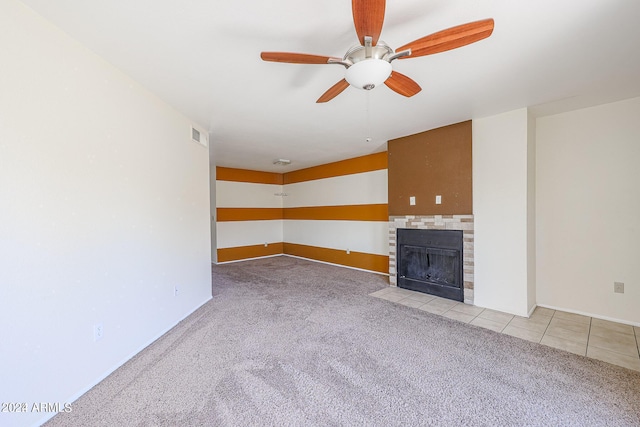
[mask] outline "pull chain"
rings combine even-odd
[[[366,91],[366,100],[365,115],[366,113],[365,122],[365,141],[367,142],[371,142],[372,138],[370,111],[370,91]]]

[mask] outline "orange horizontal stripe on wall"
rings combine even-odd
[[[307,181],[372,171],[384,169],[387,169],[388,160],[387,151],[354,158],[290,172],[284,173],[284,184],[288,184]]]
[[[366,205],[321,206],[313,207],[306,207],[284,208],[284,219],[297,220],[343,220],[366,221],[389,221],[387,204],[368,204]]]
[[[283,208],[217,208],[216,211],[217,216],[216,220],[221,222],[230,221],[247,221],[270,220],[276,220],[283,219]]]
[[[283,185],[283,174],[279,173],[266,172],[243,169],[239,169],[222,167],[216,167],[216,180],[225,181],[243,182],[280,185]]]
[[[238,247],[224,248],[217,249],[218,262],[222,262],[235,261],[245,259],[262,257],[281,254],[283,253],[283,242],[277,242],[275,243],[269,243],[265,248],[264,244]]]
[[[341,250],[311,246],[289,243],[284,242],[284,254],[297,256],[314,260],[322,261],[386,274],[389,274],[389,257],[381,255],[351,251],[348,255],[345,250]]]
[[[223,222],[230,221],[249,221],[286,219],[291,220],[341,220],[364,221],[388,221],[388,215],[387,204],[369,204],[363,205],[322,206],[310,207],[278,208],[216,208],[217,221]]]
[[[386,274],[389,272],[389,256],[351,251],[348,255],[346,251],[334,249],[290,243],[277,242],[275,243],[269,243],[266,248],[263,244],[238,247],[224,248],[217,249],[218,262],[240,261],[246,259],[263,257],[281,254],[291,255],[318,261],[326,262]]]

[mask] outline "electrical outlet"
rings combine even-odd
[[[624,293],[624,283],[620,282],[614,282],[614,293]]]
[[[93,329],[94,337],[94,342],[100,341],[103,338],[104,334],[104,330],[102,322],[94,325]]]
[[[347,249],[346,252],[346,254],[350,254],[350,249]]]
[[[416,205],[416,200],[415,196],[410,196],[409,201],[410,205],[412,206]]]
[[[442,199],[441,195],[436,195],[435,198],[435,204],[440,204],[442,203]]]
[[[174,288],[174,296],[176,296],[176,298],[179,294],[179,289],[177,285],[175,285]]]

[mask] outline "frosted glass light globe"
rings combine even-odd
[[[370,58],[357,62],[349,67],[346,71],[345,78],[348,83],[353,86],[360,89],[370,90],[383,83],[391,75],[392,67],[388,61],[374,58]]]

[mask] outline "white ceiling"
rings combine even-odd
[[[380,39],[395,48],[431,33],[471,21],[494,17],[496,27],[491,37],[468,46],[435,55],[393,62],[394,69],[414,79],[424,89],[412,98],[404,98],[384,86],[368,92],[350,87],[327,104],[315,104],[316,99],[344,76],[344,68],[337,65],[306,65],[265,62],[260,59],[260,51],[287,51],[341,57],[356,41],[349,0],[234,0],[92,0],[22,0],[26,4],[143,85],[210,132],[217,166],[284,172],[384,150],[387,140],[450,124],[525,107],[541,115],[633,97],[640,96],[640,0],[387,0],[385,22]],[[291,166],[272,165],[276,158],[291,159]]]

